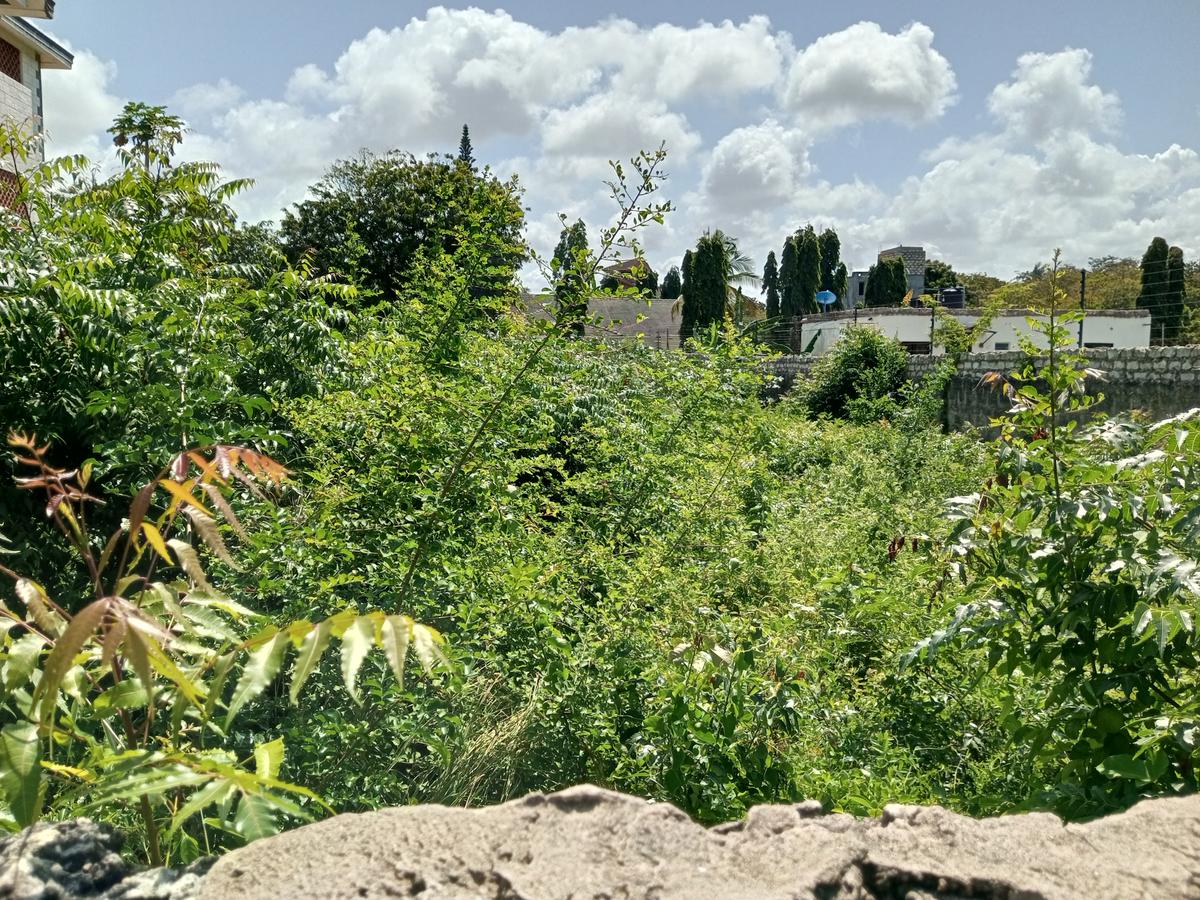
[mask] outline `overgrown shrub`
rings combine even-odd
[[[906,381],[907,352],[896,340],[886,337],[872,327],[848,327],[832,349],[817,364],[803,387],[802,399],[812,415],[871,422],[894,414],[899,407],[899,392]]]
[[[948,624],[918,645],[909,658],[916,664],[968,647],[982,649],[1004,692],[1004,722],[1029,768],[1042,774],[1030,784],[1029,804],[1051,804],[1071,816],[1091,815],[1123,807],[1147,795],[1195,791],[1200,750],[1200,706],[1196,699],[1200,643],[1194,626],[1200,589],[1200,514],[1194,501],[1200,488],[1200,424],[1191,413],[1151,425],[1103,420],[1081,428],[1078,416],[1098,399],[1085,393],[1086,361],[1073,348],[1073,326],[1080,313],[1057,316],[1057,280],[1053,276],[1049,322],[1030,324],[1045,335],[1048,351],[1023,343],[1033,361],[1006,379],[996,377],[1014,399],[1014,410],[997,422],[1001,429],[994,472],[976,491],[950,500],[950,516],[956,523],[940,559],[945,568],[939,584],[961,578],[967,587]]]

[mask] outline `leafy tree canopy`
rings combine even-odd
[[[522,236],[524,216],[517,177],[501,182],[486,167],[478,173],[449,156],[418,157],[395,151],[379,156],[369,153],[335,163],[321,180],[310,188],[311,197],[285,212],[280,231],[286,254],[294,264],[308,257],[317,272],[357,277],[362,285],[388,298],[399,295],[410,281],[410,269],[418,255],[453,255],[463,243],[470,240],[481,263],[476,271],[469,273],[471,296],[480,307],[504,306],[514,291],[516,271],[528,255]]]

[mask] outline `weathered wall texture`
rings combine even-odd
[[[1100,371],[1102,376],[1089,379],[1089,391],[1103,394],[1104,400],[1095,408],[1109,414],[1141,411],[1153,418],[1162,418],[1200,406],[1200,346],[1148,347],[1128,349],[1095,349],[1087,351],[1090,367]],[[1004,412],[1010,405],[999,387],[983,382],[984,375],[994,372],[1005,374],[1023,366],[1028,359],[1020,350],[969,354],[962,357],[946,391],[946,421],[949,428],[958,429],[971,425],[985,428],[990,419]],[[807,356],[780,356],[767,364],[768,370],[779,379],[778,393],[789,391],[798,378],[806,377],[819,358]],[[936,357],[915,354],[909,358],[909,377],[915,380],[925,378],[941,361]]]
[[[416,897],[426,900],[576,900],[606,898],[632,900],[998,900],[1102,900],[1194,898],[1200,896],[1200,797],[1147,800],[1122,813],[1084,824],[1066,824],[1047,812],[975,820],[937,807],[889,805],[878,819],[823,813],[819,802],[755,807],[744,820],[705,830],[674,807],[581,785],[555,794],[541,794],[483,809],[413,806],[339,816],[237,849],[214,863],[203,859],[185,870],[134,871],[117,853],[119,836],[87,820],[39,825],[0,841],[0,897],[18,900],[274,900],[296,898],[335,900]]]

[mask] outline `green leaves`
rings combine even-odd
[[[250,654],[243,668],[228,705],[225,720],[225,727],[228,728],[237,714],[248,702],[262,693],[275,677],[283,663],[289,644],[287,634],[272,630],[273,632],[255,639],[255,648]]]
[[[1001,683],[1012,705],[1021,698],[1037,710],[1011,717],[1014,740],[1047,767],[1052,799],[1068,815],[1090,815],[1119,807],[1146,793],[1196,789],[1199,755],[1177,722],[1191,722],[1200,709],[1195,688],[1200,648],[1193,622],[1200,596],[1194,526],[1188,517],[1200,492],[1200,458],[1194,441],[1177,433],[1197,430],[1188,417],[1157,425],[1102,421],[1080,428],[1067,417],[1087,411],[1097,398],[1084,394],[1088,372],[1062,317],[1054,315],[1037,327],[1053,346],[1041,365],[1031,364],[1008,377],[1017,384],[1014,410],[1001,421],[995,473],[977,493],[975,507],[961,497],[955,515],[959,520],[944,559],[964,574],[971,602],[959,608],[973,611],[968,621],[960,617],[917,647],[911,659],[930,661],[934,649],[962,651],[973,644],[987,647],[989,667],[1008,677]],[[985,598],[991,604],[990,615],[980,615]]]
[[[367,654],[376,642],[377,622],[372,618],[362,617],[355,620],[342,635],[342,674],[348,693],[357,701],[359,697],[356,685],[356,680],[359,669]]]
[[[41,805],[41,787],[39,766],[40,754],[40,739],[36,725],[25,722],[7,724],[0,729],[0,785],[3,789],[6,802],[18,825],[22,828],[33,823],[38,817]]]

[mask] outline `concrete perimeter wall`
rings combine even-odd
[[[1200,406],[1200,346],[1146,347],[1126,349],[1094,349],[1085,351],[1091,367],[1102,373],[1098,378],[1088,378],[1090,392],[1104,394],[1104,399],[1095,409],[1111,414],[1140,410],[1155,419],[1167,417]],[[993,372],[1006,374],[1023,366],[1029,358],[1019,350],[964,354],[946,389],[946,423],[951,430],[973,425],[984,428],[992,418],[1006,411],[1010,404],[999,387],[983,383],[983,376]],[[810,355],[789,355],[775,358],[767,363],[768,370],[778,378],[778,394],[790,390],[798,379],[805,378],[821,358]],[[926,355],[911,355],[907,372],[912,380],[920,380],[929,375],[944,358]]]

